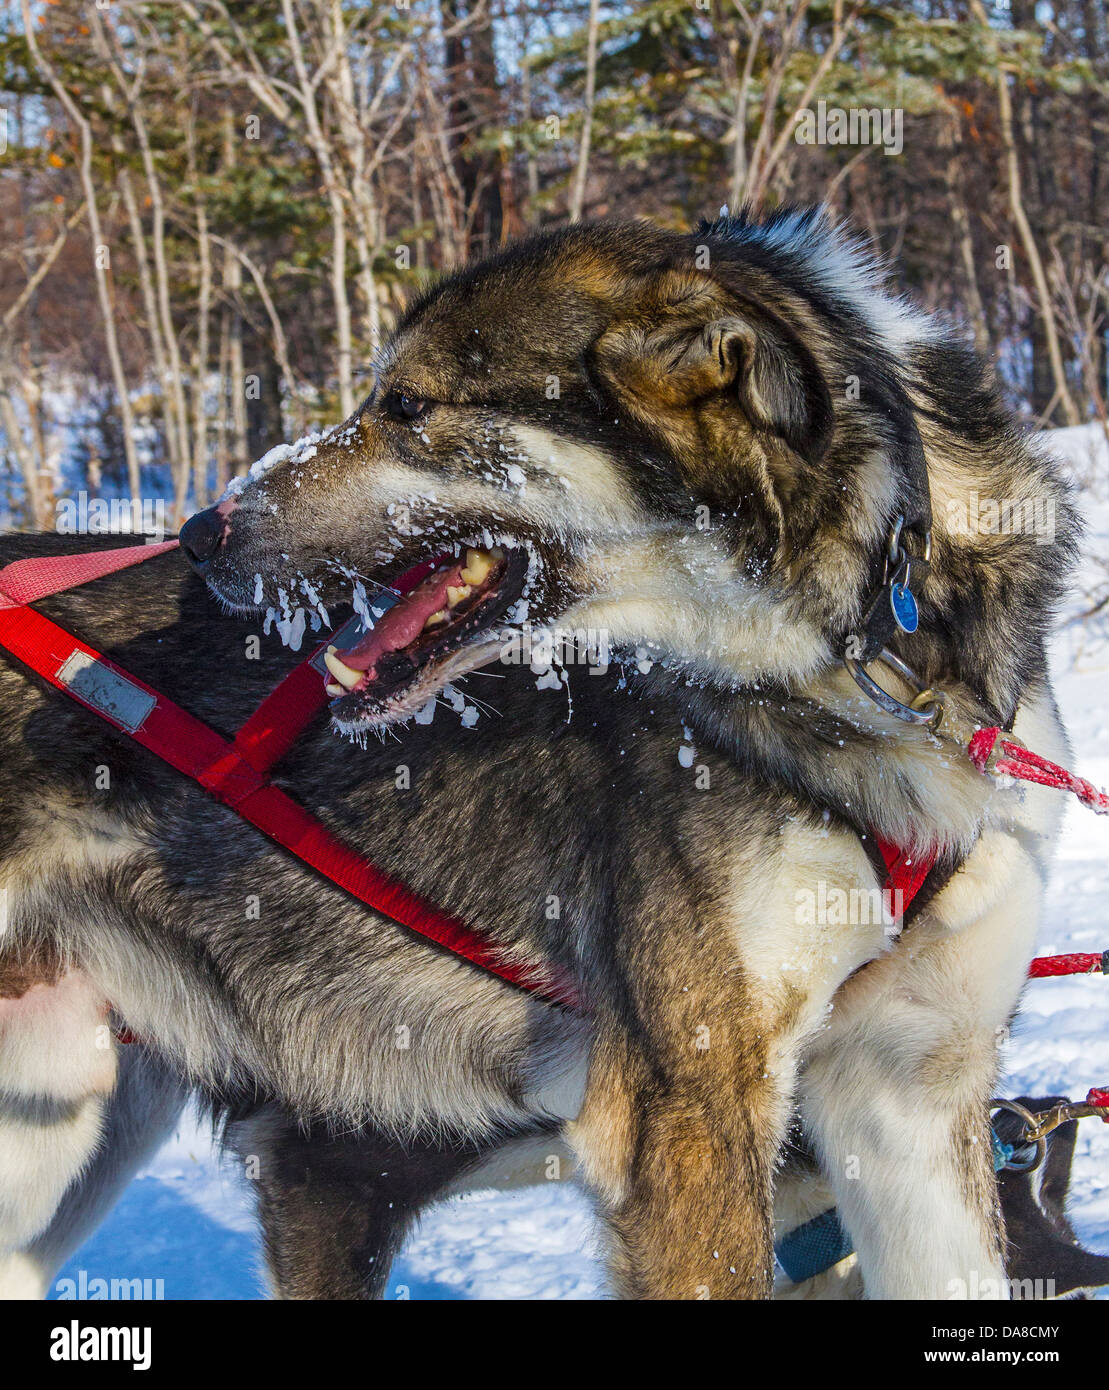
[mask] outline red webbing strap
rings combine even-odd
[[[33,603],[43,598],[84,584],[140,563],[177,548],[179,540],[174,539],[160,543],[66,555],[33,557],[11,563],[0,571],[0,609]]]
[[[56,688],[193,780],[277,843],[372,908],[495,975],[552,1002],[577,1007],[577,999],[570,987],[541,985],[522,967],[502,961],[483,939],[462,924],[428,904],[340,842],[324,825],[277,787],[214,730],[37,611],[13,602],[0,606],[0,645]],[[137,727],[129,727],[98,705],[90,704],[59,674],[77,653],[113,672],[154,701]],[[13,565],[0,572],[0,588],[14,599],[9,583]],[[50,593],[86,580],[73,580],[71,567],[67,584],[55,584]],[[134,547],[140,554],[127,563],[136,563],[155,547]],[[307,669],[321,687],[319,675],[303,662],[298,673]],[[277,743],[263,741],[252,745],[271,751]],[[285,699],[296,691],[287,678]],[[92,579],[110,571],[97,567]],[[99,560],[120,552],[101,552]]]
[[[935,863],[935,859],[924,855],[912,856],[880,837],[876,837],[877,845],[887,869],[887,877],[884,889],[890,896],[890,908],[900,908],[893,915],[902,916],[906,913]]]
[[[218,762],[230,749],[223,739],[199,720],[192,721],[196,728],[185,728],[174,719],[174,711],[188,721],[192,719],[141,681],[33,609],[20,606],[0,607],[0,644],[49,683],[121,731],[131,732],[131,737],[183,773],[199,781],[207,767]],[[78,695],[58,674],[74,653],[80,653],[122,676],[132,686],[153,697],[155,703],[140,728],[130,731],[120,722]],[[253,779],[254,787],[262,780],[251,769],[244,769]]]
[[[922,886],[935,861],[926,856],[914,860],[906,856],[897,846],[878,838],[877,843],[887,868],[885,891],[891,894],[899,890],[903,895],[900,902],[901,916],[905,913]],[[1101,953],[1071,953],[1032,959],[1028,974],[1028,978],[1045,978],[1079,974],[1102,973],[1109,975],[1109,951]],[[897,905],[897,899],[891,899],[891,908]]]
[[[310,664],[310,660],[299,664],[273,689],[236,733],[234,747],[238,755],[259,772],[265,772],[289,752],[299,736],[328,703],[324,680]]]

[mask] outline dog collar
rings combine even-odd
[[[898,632],[908,635],[915,633],[919,624],[919,598],[930,572],[932,541],[930,526],[922,520],[907,521],[903,513],[894,520],[883,551],[879,579],[865,601],[861,625],[861,640],[848,644],[847,654],[848,668],[858,681],[851,663],[867,663],[880,655]]]

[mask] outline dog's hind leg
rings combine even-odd
[[[245,1173],[256,1182],[270,1283],[274,1296],[283,1299],[350,1300],[384,1298],[391,1265],[420,1210],[460,1182],[488,1150],[468,1142],[400,1142],[369,1127],[353,1133],[331,1133],[322,1125],[300,1126],[275,1106],[267,1106],[230,1127],[229,1142],[243,1163]]]
[[[50,1226],[64,1194],[90,1162],[100,1140],[108,1101],[116,1082],[116,1055],[103,998],[86,976],[74,970],[63,973],[51,963],[4,960],[0,978],[0,1298],[42,1297],[49,1273],[28,1247]]]

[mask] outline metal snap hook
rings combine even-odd
[[[1047,1145],[1046,1135],[1036,1133],[1039,1117],[1035,1116],[1027,1108],[1012,1100],[996,1098],[990,1101],[989,1111],[991,1115],[995,1110],[1003,1109],[1015,1114],[1022,1120],[1025,1127],[1021,1142],[1035,1144],[1035,1153],[1032,1159],[1024,1163],[1016,1162],[1010,1156],[1003,1165],[1007,1170],[1017,1172],[1032,1172],[1041,1165],[1046,1155]]]

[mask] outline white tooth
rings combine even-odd
[[[337,655],[335,647],[329,647],[325,653],[325,664],[328,670],[340,685],[349,690],[354,688],[362,678],[363,673],[347,666]]]
[[[472,593],[472,587],[469,583],[461,586],[447,586],[446,591],[449,606],[453,607]]]
[[[346,692],[342,686],[334,683],[327,683],[325,686],[325,693],[331,697],[335,697],[343,695]]]
[[[494,560],[488,552],[470,549],[467,552],[467,566],[460,571],[461,577],[467,584],[473,585],[482,583],[494,567]]]
[[[448,620],[448,615],[447,610],[443,609],[429,616],[425,622],[422,630],[426,630],[435,626],[440,625]]]

